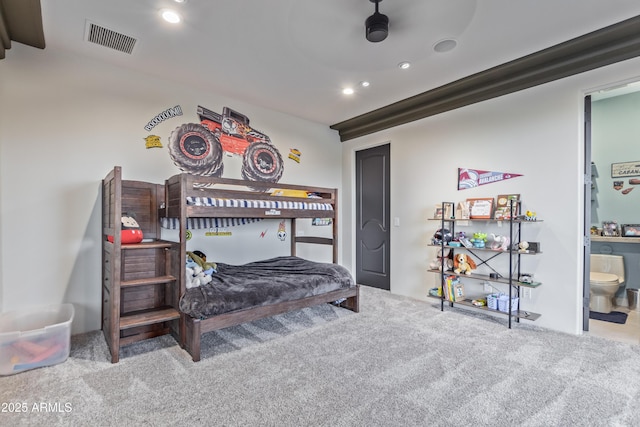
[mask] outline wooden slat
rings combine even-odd
[[[177,320],[180,316],[179,312],[173,308],[165,308],[163,309],[146,311],[139,313],[122,316],[120,320],[120,330],[124,329],[172,320]]]
[[[150,285],[160,284],[165,283],[169,283],[176,280],[176,277],[169,275],[167,276],[151,277],[149,278],[139,279],[121,282],[121,287],[125,288],[126,287],[132,287]]]

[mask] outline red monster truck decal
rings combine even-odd
[[[279,182],[283,172],[283,161],[279,152],[271,142],[268,136],[250,127],[249,118],[225,106],[221,115],[198,105],[197,111],[201,124],[190,123],[179,126],[171,133],[168,146],[170,155],[175,164],[184,171],[195,175],[208,176],[221,176],[223,171],[222,152],[243,156],[242,169],[242,177],[247,180],[270,182]]]

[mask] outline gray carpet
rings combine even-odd
[[[196,363],[169,337],[162,337],[126,347],[118,364],[110,364],[105,342],[99,331],[73,337],[71,357],[62,364],[0,378],[0,426],[67,426],[469,426],[473,425],[512,426],[634,426],[640,424],[640,347],[587,336],[574,336],[547,331],[523,322],[508,330],[505,318],[489,317],[462,309],[447,309],[440,313],[437,303],[417,301],[363,286],[359,315],[327,304],[208,334],[203,342],[203,361]],[[25,403],[26,413],[6,412],[9,403]]]

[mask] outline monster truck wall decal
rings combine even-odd
[[[178,127],[171,133],[168,145],[169,153],[173,161],[181,170],[195,175],[220,177],[223,172],[223,152],[236,155],[242,156],[242,179],[277,183],[283,175],[283,161],[281,155],[268,136],[250,127],[248,117],[227,107],[222,108],[224,113],[220,114],[198,105],[197,113],[201,122],[184,124]]]

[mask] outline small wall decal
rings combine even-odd
[[[145,145],[147,149],[154,148],[162,148],[163,146],[160,140],[160,137],[156,135],[150,135],[143,139],[145,139]]]
[[[279,225],[277,235],[278,239],[282,241],[284,241],[286,238],[286,225],[284,220],[279,223]]]
[[[312,220],[312,226],[327,226],[332,224],[333,222],[331,218],[315,218],[313,219]]]
[[[157,115],[147,123],[144,127],[145,130],[149,132],[157,125],[170,118],[183,115],[183,113],[180,105],[176,105],[175,107],[169,108],[165,110]]]
[[[260,238],[264,238],[267,233],[268,229],[264,230],[264,231],[260,233]]]
[[[462,168],[458,168],[458,190],[470,189],[482,185],[490,184],[501,181],[522,176],[521,174],[516,174],[503,172],[499,172],[480,170]]]
[[[216,228],[212,229],[208,230],[210,231],[205,232],[205,236],[208,237],[225,237],[232,236],[232,232],[225,228]]]
[[[301,158],[300,160],[301,153],[298,149],[292,148],[291,148],[289,153],[288,158],[295,161],[295,162],[300,163]]]

